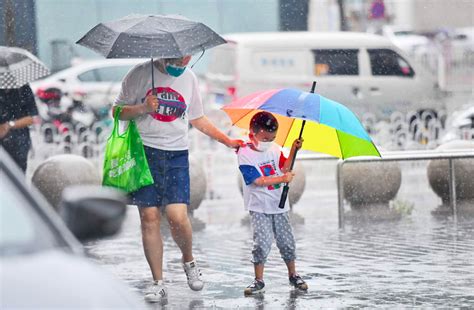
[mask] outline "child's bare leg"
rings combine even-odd
[[[296,273],[295,260],[290,260],[292,261],[285,261],[286,264],[288,269],[289,280],[291,285],[298,289],[305,291],[309,288],[306,282]]]
[[[258,280],[264,281],[263,280],[264,264],[254,264],[254,267],[255,277]]]
[[[288,270],[288,274],[289,276],[290,277],[296,274],[296,272],[295,261],[293,260],[291,261],[285,262]]]

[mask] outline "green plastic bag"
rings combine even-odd
[[[119,115],[123,107],[117,106],[114,117],[114,127],[112,133],[107,141],[103,169],[103,185],[114,187],[124,190],[128,193],[133,192],[143,187],[154,183],[148,164],[143,147],[142,141],[134,120],[130,120],[127,129],[123,134],[119,135]]]

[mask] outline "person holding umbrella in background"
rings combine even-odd
[[[49,70],[34,56],[25,50],[19,48],[0,46],[0,144],[9,154],[21,169],[26,173],[28,153],[31,146],[31,141],[29,128],[34,122],[34,118],[38,113],[33,93],[28,83],[49,74]]]
[[[17,89],[0,89],[0,144],[7,152],[17,164],[23,172],[26,172],[28,154],[31,144],[31,140],[29,131],[29,127],[34,123],[34,116],[38,115],[38,111],[36,105],[33,93],[29,85],[25,85]]]
[[[187,68],[193,54],[227,42],[205,25],[178,16],[140,15],[134,14],[115,21],[99,24],[86,34],[78,43],[99,52],[109,58],[141,57],[152,59],[133,68],[123,79],[121,92],[115,102],[113,110],[114,115],[117,106],[123,106],[118,119],[125,120],[135,119],[143,143],[146,157],[155,183],[131,193],[132,203],[138,206],[141,222],[143,247],[154,281],[145,294],[145,299],[149,302],[158,302],[167,297],[167,290],[163,282],[163,246],[160,228],[163,212],[168,220],[172,236],[182,253],[182,263],[189,287],[197,292],[203,288],[204,283],[192,251],[192,229],[187,213],[190,197],[190,187],[188,153],[188,134],[189,124],[207,135],[231,148],[238,148],[244,141],[231,139],[212,124],[203,113],[203,107],[196,76],[191,70]]]

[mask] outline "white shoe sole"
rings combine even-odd
[[[198,287],[194,287],[194,286],[188,283],[188,287],[189,286],[191,290],[196,291],[201,291],[203,289],[204,285],[204,283],[201,284],[199,288],[199,285]]]
[[[252,296],[265,293],[265,289],[261,289],[261,290],[254,291],[250,293],[246,293],[244,290],[244,295],[247,296]]]
[[[145,295],[144,300],[149,303],[157,303],[167,299],[167,293],[163,294],[165,295],[157,294],[155,294]]]
[[[162,297],[158,296],[149,297],[145,296],[144,300],[149,303],[158,303],[163,301],[167,299],[166,297]]]

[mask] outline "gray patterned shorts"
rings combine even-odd
[[[272,247],[273,237],[276,239],[276,244],[279,249],[282,258],[286,263],[296,259],[295,248],[295,241],[289,220],[289,216],[288,212],[277,214],[267,214],[250,211],[250,215],[253,234],[253,248],[252,252],[253,256],[252,262],[255,264],[264,264]]]

